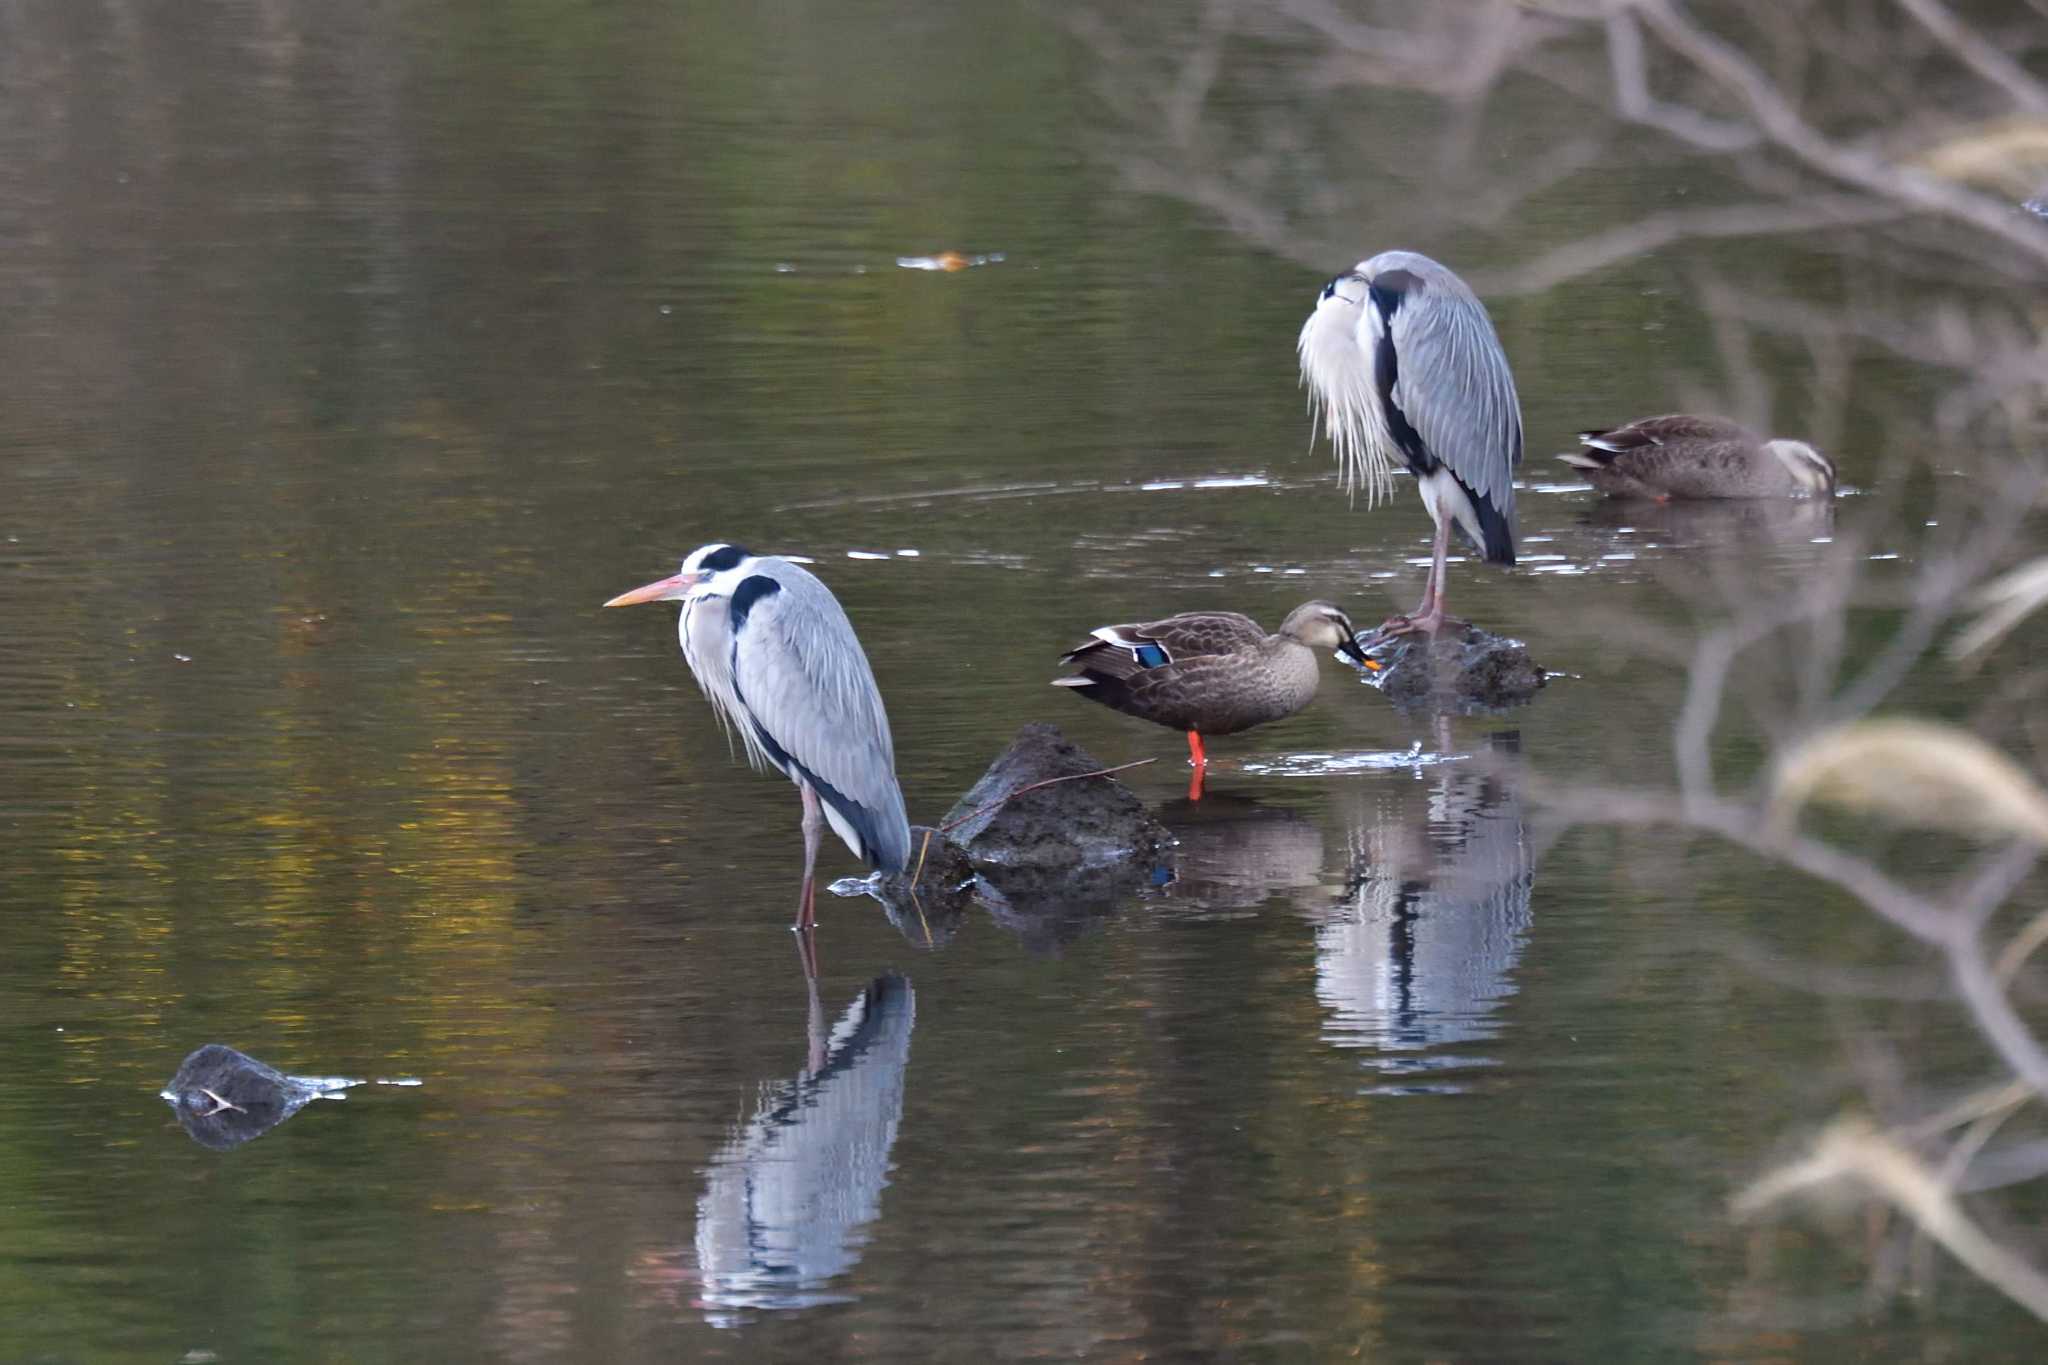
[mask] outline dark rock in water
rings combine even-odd
[[[1366,674],[1366,681],[1383,691],[1396,706],[1466,714],[1501,710],[1526,703],[1545,685],[1546,672],[1534,663],[1523,643],[1467,625],[1461,627],[1447,623],[1434,637],[1421,633],[1396,636],[1369,646],[1369,656],[1383,667],[1379,672]]]
[[[966,852],[955,844],[950,836],[930,827],[913,824],[911,828],[910,865],[903,874],[880,879],[880,888],[893,895],[913,889],[911,877],[915,877],[914,889],[920,896],[945,898],[959,893],[972,882],[976,871]]]
[[[1055,871],[1095,867],[1126,860],[1148,863],[1171,842],[1169,833],[1149,814],[1140,798],[1111,776],[1090,777],[1024,790],[1052,779],[1099,772],[1107,766],[1067,740],[1055,725],[1035,722],[1022,728],[1010,747],[997,758],[942,823],[978,869]]]
[[[214,1150],[228,1150],[264,1133],[284,1121],[310,1101],[349,1083],[332,1084],[334,1078],[302,1078],[290,1076],[222,1044],[207,1044],[188,1055],[161,1096],[171,1104],[182,1126],[195,1141]]]

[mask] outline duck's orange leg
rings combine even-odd
[[[1206,767],[1206,755],[1198,732],[1191,730],[1187,733],[1191,757],[1192,773],[1188,795],[1189,801],[1198,801],[1202,796],[1203,779]]]

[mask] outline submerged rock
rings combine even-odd
[[[1369,656],[1382,667],[1364,679],[1403,709],[1426,709],[1464,714],[1499,710],[1527,703],[1545,684],[1547,673],[1534,663],[1523,643],[1470,625],[1456,626],[1447,623],[1434,637],[1420,633],[1396,636],[1369,647]]]
[[[1027,724],[941,823],[978,870],[1060,872],[1129,860],[1150,861],[1169,845],[1171,836],[1129,789],[1111,776],[1083,777],[1107,766],[1066,739],[1057,726],[1047,723]],[[1081,778],[1028,789],[1056,778]]]
[[[312,1100],[358,1083],[344,1078],[312,1078],[289,1076],[226,1045],[206,1044],[188,1055],[161,1096],[172,1105],[180,1123],[195,1142],[215,1150],[226,1150],[255,1138],[284,1121]]]
[[[223,1044],[206,1044],[188,1055],[160,1096],[170,1104],[191,1139],[214,1150],[228,1150],[265,1133],[316,1099],[344,1099],[351,1088],[366,1085],[416,1087],[422,1083],[415,1077],[379,1077],[372,1081],[340,1076],[291,1076]]]

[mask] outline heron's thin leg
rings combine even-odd
[[[1432,561],[1422,601],[1410,615],[1391,617],[1374,632],[1374,636],[1394,636],[1418,632],[1434,635],[1447,618],[1444,609],[1450,524],[1448,518],[1436,520],[1432,551]]]
[[[795,927],[799,933],[809,935],[815,928],[814,893],[814,867],[819,846],[822,821],[819,798],[808,782],[799,782],[803,807],[802,827],[805,849],[803,882]]]
[[[1432,633],[1439,627],[1444,617],[1445,580],[1447,572],[1447,558],[1449,538],[1449,520],[1446,516],[1437,519],[1433,541],[1432,565],[1427,582],[1423,601],[1411,618],[1414,628]]]

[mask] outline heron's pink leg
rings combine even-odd
[[[1384,637],[1420,632],[1434,635],[1449,618],[1444,609],[1450,524],[1448,520],[1437,521],[1433,540],[1432,561],[1422,601],[1412,613],[1389,618],[1372,634]]]
[[[797,918],[794,926],[798,932],[809,935],[815,928],[814,898],[815,894],[814,870],[820,839],[822,820],[819,798],[807,781],[799,784],[803,807],[802,827],[805,849],[803,881]]]

